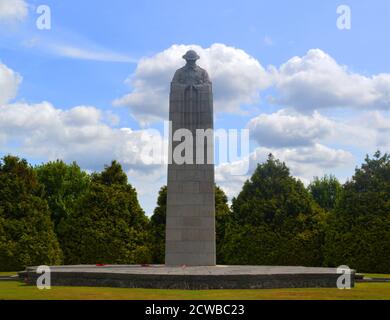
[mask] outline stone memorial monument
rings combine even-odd
[[[183,58],[188,62],[184,67],[176,71],[171,85],[169,117],[171,122],[170,161],[168,168],[167,220],[166,227],[166,248],[165,263],[169,266],[212,266],[216,264],[215,231],[214,163],[213,102],[212,84],[206,71],[195,64],[199,57],[195,51],[189,50]],[[185,133],[191,133],[193,144],[191,150],[179,148],[185,138],[189,143],[188,137],[180,135],[180,130]],[[182,158],[186,158],[183,164]],[[178,149],[180,153],[178,158]]]
[[[189,51],[184,57],[188,64],[177,71],[171,84],[170,103],[171,136],[169,150],[167,212],[166,235],[166,256],[165,265],[96,265],[54,266],[50,267],[51,285],[95,286],[131,288],[190,289],[253,289],[326,287],[333,288],[337,287],[341,276],[350,279],[350,286],[354,288],[355,278],[355,270],[350,270],[345,274],[341,274],[339,269],[325,268],[262,266],[216,266],[215,229],[214,159],[213,104],[212,85],[206,71],[195,64],[199,57],[194,51]],[[27,267],[25,271],[19,273],[19,280],[34,286],[40,276],[37,267]]]

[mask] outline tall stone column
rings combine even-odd
[[[165,264],[171,266],[212,266],[216,264],[215,226],[214,163],[213,103],[212,84],[206,71],[195,64],[199,57],[194,51],[191,50],[183,57],[188,63],[176,72],[171,85],[169,117],[172,125],[170,152],[172,163],[168,165],[168,181]],[[188,160],[183,164],[177,162],[174,155],[177,147],[182,144],[185,138],[180,141],[176,141],[172,138],[179,129],[185,129],[192,133],[193,141],[193,155],[189,158],[184,156],[188,149],[180,154]],[[205,136],[197,136],[200,130],[204,129]]]

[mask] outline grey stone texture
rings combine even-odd
[[[213,103],[212,84],[206,71],[196,65],[196,61],[199,57],[195,52],[190,51],[183,57],[188,62],[184,67],[176,71],[171,85],[169,118],[172,124],[169,154],[171,160],[168,169],[167,221],[166,228],[166,248],[165,263],[169,266],[214,266],[216,262],[215,233],[214,164],[214,133],[207,135],[207,130],[214,128],[213,121]],[[182,163],[174,157],[176,148],[185,140],[174,141],[175,133],[180,129],[185,129],[191,132],[193,142],[192,155],[188,156],[189,162]],[[205,134],[201,139],[197,139],[197,130],[204,130]],[[184,159],[188,148],[181,153]]]
[[[51,267],[51,286],[87,286],[132,288],[183,289],[195,290],[204,289],[259,289],[282,288],[294,288],[323,287],[336,288],[338,276],[337,269],[327,268],[289,267],[247,266],[222,266],[178,267],[169,267],[161,265],[144,266],[130,265],[121,265],[98,267],[97,266],[61,266]],[[24,271],[19,273],[19,279],[30,285],[35,285],[39,276],[36,272],[36,267],[29,267]],[[351,286],[354,287],[355,281],[355,271],[351,270]]]

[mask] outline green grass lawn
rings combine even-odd
[[[366,278],[390,278],[390,274],[372,274],[366,273],[364,274]]]
[[[244,290],[202,290],[198,291],[176,290],[136,289],[80,287],[53,287],[49,290],[39,290],[34,286],[27,286],[19,282],[0,282],[0,300],[75,300],[157,300],[216,300],[220,299],[235,300],[245,299],[252,300],[304,300],[308,299],[323,300],[352,300],[383,299],[390,300],[390,283],[358,283],[354,289],[349,290],[327,289],[322,288],[314,289],[288,289]]]
[[[0,276],[12,276],[17,274],[17,272],[0,272]]]

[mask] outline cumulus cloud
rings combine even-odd
[[[371,111],[369,112],[365,112],[360,115],[351,121],[350,120],[350,125],[359,130],[360,133],[362,133],[362,138],[360,142],[365,148],[371,152],[378,150],[382,150],[386,152],[390,152],[390,116],[388,112]],[[349,143],[353,144],[353,138],[349,140]]]
[[[16,22],[24,20],[28,13],[28,7],[26,1],[22,0],[0,0],[0,22],[8,23],[12,22]]]
[[[272,114],[262,114],[254,118],[249,122],[247,127],[250,130],[251,136],[259,145],[269,147],[288,147],[309,146],[330,135],[335,128],[335,123],[317,112],[315,112],[311,115],[304,115],[288,110],[284,109]]]
[[[22,80],[21,76],[0,62],[0,105],[5,104],[16,96],[18,90],[19,84],[20,84]]]
[[[309,147],[317,144],[328,145],[344,149],[359,149],[366,153],[374,152],[379,149],[384,150],[388,150],[390,143],[390,117],[386,116],[386,113],[377,111],[369,112],[360,112],[356,115],[351,115],[348,117],[336,118],[332,119],[320,114],[316,111],[309,115],[299,113],[290,109],[283,109],[271,114],[262,114],[250,120],[247,127],[249,129],[251,138],[256,142],[258,146],[272,148],[294,148]]]
[[[222,44],[214,44],[208,48],[203,48],[197,45],[175,45],[151,57],[145,57],[140,60],[134,73],[126,81],[131,88],[131,92],[113,102],[117,106],[127,106],[135,118],[143,125],[163,119],[168,118],[168,101],[169,85],[175,71],[185,63],[179,59],[189,48],[198,51],[201,57],[199,65],[208,70],[214,84],[215,112],[243,112],[243,106],[252,105],[259,101],[261,91],[271,87],[276,89],[276,95],[270,98],[271,102],[288,107],[292,107],[301,112],[309,112],[325,108],[353,108],[361,110],[368,110],[390,109],[390,74],[383,73],[371,76],[366,76],[352,71],[347,67],[339,64],[330,55],[319,49],[311,49],[302,57],[293,57],[279,67],[270,66],[266,71],[258,60],[248,55],[245,51]]]
[[[290,109],[283,109],[271,114],[262,114],[250,120],[247,127],[250,131],[251,138],[260,146],[275,148],[285,148],[311,146],[317,143],[328,145],[336,145],[344,147],[356,147],[367,150],[371,150],[390,145],[390,142],[387,134],[390,129],[390,119],[385,113],[377,111],[367,112],[360,112],[356,115],[351,115],[346,117],[335,119],[329,118],[315,111],[311,114],[302,114]]]
[[[66,111],[59,109],[47,102],[36,104],[29,104],[19,103],[0,106],[0,133],[3,150],[12,147],[9,143],[17,141],[17,152],[30,156],[51,160],[60,159],[67,161],[77,161],[81,167],[91,170],[98,170],[115,159],[121,162],[129,170],[147,172],[151,172],[160,168],[159,165],[145,165],[145,154],[141,152],[146,144],[154,144],[160,136],[146,130],[135,131],[128,128],[117,129],[111,127],[105,123],[102,112],[94,107],[88,106],[79,106]]]
[[[371,128],[375,128],[381,133],[385,134],[390,132],[390,121],[389,117],[387,117],[382,113],[378,111],[374,111],[370,112],[367,112],[362,115],[357,120],[366,126]]]
[[[290,169],[292,175],[300,179],[307,185],[315,176],[320,176],[333,170],[341,168],[351,168],[354,164],[354,158],[352,154],[344,150],[330,148],[321,144],[314,144],[310,146],[291,148],[271,148],[261,147],[257,148],[247,157],[241,160],[231,163],[221,165],[216,168],[216,182],[221,185],[230,197],[236,196],[240,191],[245,180],[249,179],[253,173],[258,163],[261,163],[267,160],[269,154],[273,154],[278,159],[285,162]],[[239,176],[232,175],[237,169],[237,167],[249,167],[247,175]]]
[[[315,112],[310,115],[304,114],[288,109],[283,109],[271,114],[262,114],[249,121],[247,127],[250,131],[251,138],[259,145],[250,155],[238,161],[219,165],[216,169],[216,177],[217,183],[224,187],[230,197],[237,195],[243,184],[252,174],[258,163],[264,162],[271,153],[278,159],[284,161],[291,170],[292,174],[307,184],[311,181],[313,177],[331,173],[337,175],[342,181],[351,174],[353,169],[356,164],[354,155],[372,154],[378,150],[390,153],[390,112],[381,111],[364,111],[352,116],[336,119],[332,119]],[[245,168],[248,168],[247,174],[242,176],[235,176],[234,172],[243,172]]]
[[[379,149],[386,152],[390,151],[390,112],[381,111],[364,111],[347,115],[343,114],[343,117],[331,118],[325,116],[316,111],[309,115],[299,113],[290,109],[283,109],[271,114],[262,114],[250,120],[247,127],[250,131],[251,138],[256,142],[258,146],[276,149],[285,150],[289,149],[304,150],[303,147],[311,147],[320,145],[336,147],[341,149],[354,150],[361,150],[362,154],[372,153]],[[309,150],[314,151],[319,148]]]
[[[114,101],[114,105],[129,107],[134,117],[143,124],[162,119],[168,119],[168,100],[170,83],[176,70],[184,65],[184,60],[179,59],[190,49],[196,50],[201,57],[199,65],[207,69],[212,79],[216,112],[240,112],[241,105],[256,103],[259,98],[259,92],[270,84],[267,72],[257,60],[242,50],[227,46],[223,44],[214,44],[208,48],[203,48],[197,45],[175,45],[151,57],[146,57],[140,60],[134,73],[127,81],[132,90],[130,93]]]
[[[346,67],[337,63],[331,56],[319,49],[313,49],[308,51],[306,55],[302,57],[294,57],[289,60],[278,69],[274,68],[272,70],[274,82],[278,93],[277,97],[272,100],[278,104],[290,106],[303,111],[325,108],[340,107],[351,107],[361,109],[390,109],[390,74],[380,74],[369,77],[353,72]]]

